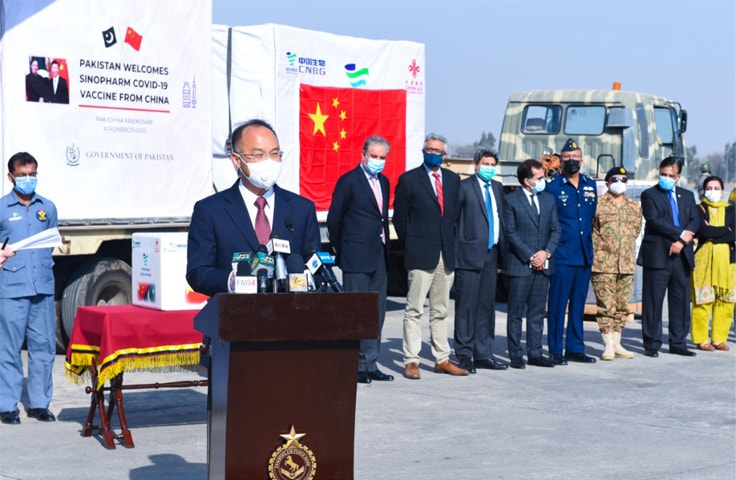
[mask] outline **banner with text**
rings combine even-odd
[[[38,192],[57,203],[60,220],[189,217],[194,202],[211,193],[211,95],[212,48],[211,1],[177,0],[175,9],[167,0],[57,0],[53,1],[3,0],[0,6],[5,13],[0,44],[0,91],[3,173],[7,172],[7,161],[16,151],[29,151],[38,161]],[[3,195],[13,188],[9,181],[2,181]]]

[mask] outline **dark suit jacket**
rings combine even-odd
[[[540,208],[539,216],[530,203],[523,189],[520,188],[506,195],[504,207],[504,224],[506,231],[506,240],[509,246],[509,254],[506,264],[505,273],[510,276],[524,277],[531,274],[532,270],[529,266],[529,260],[538,250],[547,250],[551,253],[555,253],[561,233],[554,196],[544,192],[538,194],[538,201]],[[549,258],[549,269],[544,271],[544,275],[551,275],[554,271],[554,265],[553,258]]]
[[[341,176],[336,184],[327,218],[327,225],[331,244],[337,253],[336,263],[344,272],[359,272],[366,273],[375,272],[378,268],[378,261],[383,255],[388,266],[388,211],[390,187],[388,178],[381,174],[378,175],[383,201],[382,213],[380,212],[369,180],[361,167],[357,167]],[[381,240],[382,230],[387,241],[385,247]]]
[[[36,74],[36,75],[30,73],[26,75],[26,89],[27,101],[38,102],[41,97],[47,102],[50,92],[50,85],[48,79]]]
[[[232,268],[232,255],[236,252],[256,252],[259,245],[252,223],[240,192],[238,181],[230,188],[199,201],[194,206],[189,229],[187,255],[187,269],[186,278],[193,290],[209,295],[227,291],[227,281]],[[272,232],[290,241],[291,252],[300,254],[306,258],[312,248],[319,250],[321,243],[314,202],[274,185],[275,199]]]
[[[683,188],[675,187],[675,191],[677,199],[680,227],[675,226],[672,218],[669,194],[658,186],[654,186],[642,192],[641,199],[642,212],[646,221],[644,235],[637,260],[637,264],[645,267],[658,269],[666,267],[670,258],[669,251],[671,244],[679,238],[683,230],[687,230],[697,233],[699,224],[699,216],[693,193]],[[680,254],[684,257],[691,271],[694,266],[693,242],[684,247]]]
[[[481,188],[477,176],[473,175],[461,181],[458,202],[458,211],[456,249],[456,269],[482,270],[489,240],[489,226],[485,200],[485,188]],[[496,206],[499,224],[493,226],[499,237],[497,246],[499,255],[499,265],[504,265],[506,243],[503,225],[504,197],[501,182],[491,181],[494,202]]]
[[[424,164],[416,168],[403,173],[399,178],[395,193],[393,223],[400,242],[404,248],[405,267],[409,270],[417,269],[428,270],[436,268],[441,252],[444,257],[445,267],[451,270],[455,269],[455,225],[457,214],[457,202],[460,185],[460,177],[452,171],[442,168],[442,176],[444,200],[444,214],[443,216]]]
[[[53,90],[53,80],[51,79],[48,80],[49,96],[48,101],[53,103],[68,104],[69,102],[69,95],[68,86],[66,81],[63,77],[59,76],[58,79],[57,91],[55,93]]]

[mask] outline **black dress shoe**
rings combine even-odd
[[[550,360],[556,365],[568,365],[568,363],[565,357],[561,355],[557,355],[551,354],[550,356]]]
[[[569,361],[580,363],[587,363],[589,364],[596,363],[596,359],[594,357],[587,355],[583,352],[577,353],[565,352],[565,358]]]
[[[692,357],[696,356],[696,352],[690,350],[685,347],[670,347],[669,349],[669,353],[683,356]]]
[[[492,358],[477,360],[473,363],[476,368],[488,369],[493,370],[505,370],[509,367],[506,364],[499,362],[493,357]]]
[[[20,424],[20,420],[19,416],[18,411],[8,411],[4,412],[0,412],[0,416],[2,424]]]
[[[368,372],[360,371],[358,373],[357,382],[359,383],[366,384],[370,384],[372,381],[371,377],[370,377]]]
[[[530,365],[542,367],[553,367],[555,366],[555,362],[546,358],[542,356],[543,357],[532,357],[528,359],[528,364]]]
[[[386,374],[377,369],[374,371],[368,372],[368,375],[371,380],[376,381],[393,381],[394,379],[393,375]]]
[[[35,418],[40,421],[47,422],[52,422],[56,420],[56,418],[53,413],[51,413],[48,409],[44,408],[33,408],[27,410],[28,417]]]
[[[658,351],[656,350],[645,350],[644,353],[644,355],[649,357],[656,358],[659,356]]]
[[[458,366],[463,369],[468,371],[469,373],[474,374],[476,373],[476,369],[470,357],[461,356],[459,357],[458,358]]]
[[[525,369],[525,363],[523,359],[524,358],[512,358],[510,362],[510,367],[516,369]]]

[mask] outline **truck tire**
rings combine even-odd
[[[72,275],[63,293],[61,310],[62,314],[62,325],[66,343],[71,337],[78,306],[117,305],[122,305],[132,303],[131,269],[128,264],[118,259],[109,257],[92,259],[82,264]]]

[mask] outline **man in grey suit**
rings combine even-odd
[[[505,244],[502,221],[503,203],[502,184],[491,179],[495,176],[498,159],[496,154],[485,148],[478,148],[474,154],[475,174],[461,182],[458,200],[458,222],[456,228],[455,314],[455,351],[460,367],[474,374],[477,368],[504,370],[508,366],[495,359],[492,352],[495,338],[495,295],[499,260],[503,255]]]
[[[561,233],[554,198],[543,191],[546,184],[543,165],[536,160],[528,159],[521,163],[517,169],[517,178],[521,187],[505,197],[503,218],[509,253],[505,266],[505,273],[509,278],[507,333],[508,350],[512,368],[521,369],[525,368],[521,343],[522,318],[526,306],[527,328],[527,355],[529,364],[542,367],[553,367],[555,363],[543,355],[542,342],[545,310],[550,276],[554,270],[552,256],[558,244]]]

